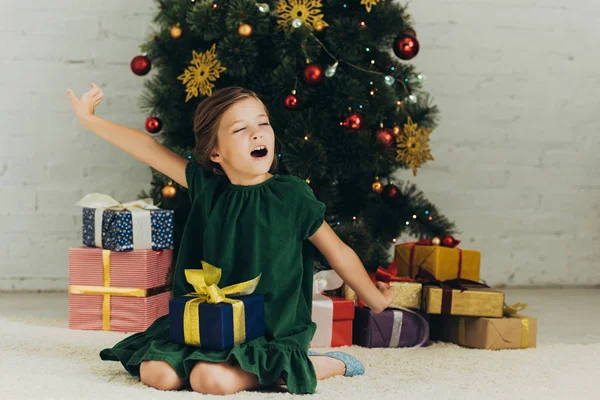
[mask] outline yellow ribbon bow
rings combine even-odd
[[[227,296],[240,296],[252,294],[255,290],[258,284],[262,274],[251,280],[220,288],[218,286],[222,273],[221,269],[214,266],[202,260],[202,269],[185,269],[186,280],[194,287],[194,291],[186,294],[195,298],[185,303],[184,316],[184,340],[186,344],[201,347],[200,335],[198,304],[205,303],[216,304],[222,302],[232,304],[233,310],[233,320],[234,344],[239,344],[244,342],[246,337],[245,324],[245,311],[243,301],[230,298]]]
[[[526,316],[516,315],[521,311],[527,308],[529,306],[525,303],[521,302],[518,302],[511,305],[504,305],[504,315],[508,317],[517,318],[521,319],[521,341],[520,348],[524,349],[529,347],[529,337],[530,333],[529,324],[529,320]]]

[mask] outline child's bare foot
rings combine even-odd
[[[323,355],[311,355],[309,357],[314,366],[318,381],[319,380],[324,379],[335,376],[340,375],[344,375],[346,370],[346,366],[341,360],[331,357]]]

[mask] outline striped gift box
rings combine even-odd
[[[116,331],[127,332],[142,332],[158,318],[168,313],[171,296],[170,274],[172,261],[172,250],[155,251],[151,250],[135,250],[128,252],[120,252],[83,246],[70,248],[69,261],[69,325],[71,329]]]

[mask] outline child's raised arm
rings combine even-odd
[[[95,108],[99,105],[103,96],[103,92],[96,84],[91,82],[92,89],[85,93],[81,98],[77,98],[71,89],[67,89],[67,96],[81,125],[105,140],[171,178],[182,186],[188,188],[185,171],[188,160],[175,153],[162,145],[152,137],[143,132],[114,123],[94,115]]]

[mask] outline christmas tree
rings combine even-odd
[[[327,205],[326,219],[341,239],[354,249],[368,270],[389,264],[389,250],[400,234],[405,233],[419,237],[438,237],[453,233],[453,226],[413,184],[392,179],[398,168],[411,169],[414,175],[423,163],[433,159],[429,145],[429,136],[437,124],[438,109],[422,89],[423,77],[408,61],[419,53],[419,43],[406,8],[392,1],[374,0],[282,0],[259,3],[247,0],[158,0],[154,22],[158,27],[141,46],[142,53],[131,60],[131,70],[141,77],[153,69],[153,74],[146,79],[140,105],[147,114],[146,130],[170,149],[191,160],[194,143],[192,120],[197,104],[223,86],[241,86],[255,91],[268,108],[277,138],[278,173],[296,175],[306,180],[317,198]],[[175,210],[175,244],[177,248],[190,206],[187,191],[154,169],[151,193],[141,193],[140,197],[151,196],[161,207]],[[319,266],[328,267],[322,258]]]

